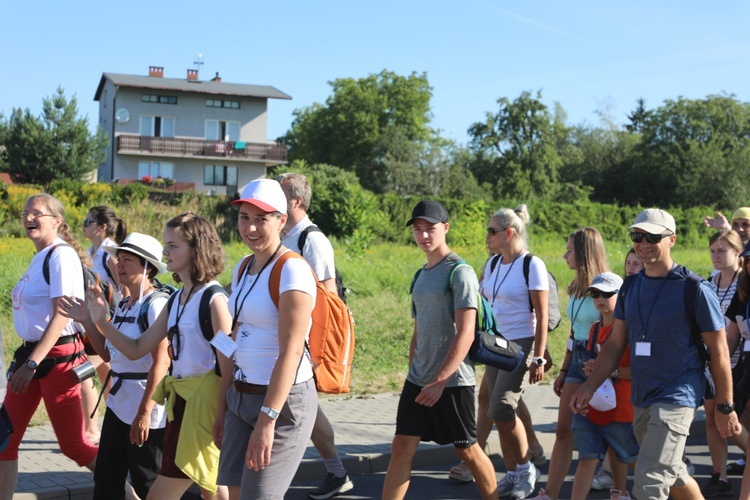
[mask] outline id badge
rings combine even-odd
[[[567,350],[572,352],[573,350],[574,342],[572,338],[568,338],[567,345]]]
[[[743,347],[743,352],[750,352],[750,340],[746,339],[745,339]]]
[[[644,356],[651,357],[651,342],[636,342],[636,348],[635,352],[636,356]]]

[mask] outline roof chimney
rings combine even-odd
[[[164,74],[164,69],[163,67],[155,66],[149,66],[149,77],[152,77],[163,78]]]
[[[196,69],[187,69],[187,78],[188,80],[197,81],[198,79],[198,70]]]
[[[216,72],[216,74],[214,78],[210,81],[216,82],[220,82],[222,81],[220,76],[218,72]]]

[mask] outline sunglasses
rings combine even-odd
[[[488,227],[487,230],[487,235],[489,236],[493,236],[498,233],[503,232],[508,228],[504,228],[498,229],[492,227]]]
[[[167,336],[168,342],[168,354],[171,360],[176,361],[179,357],[179,353],[181,349],[181,339],[178,327],[176,325],[169,328]]]
[[[590,296],[594,299],[598,299],[601,297],[608,299],[614,296],[618,293],[617,291],[607,292],[603,292],[594,290],[590,292]]]
[[[92,224],[96,224],[96,221],[91,219],[87,219],[89,218],[83,220],[83,225],[84,227],[88,227]]]
[[[664,234],[654,234],[646,233],[632,232],[630,235],[630,240],[636,243],[641,243],[645,239],[649,243],[653,244],[657,244],[663,239],[674,235],[674,233]]]

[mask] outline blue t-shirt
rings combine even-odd
[[[687,269],[682,266],[675,266],[666,277],[650,278],[643,272],[628,278],[627,292],[619,294],[614,314],[615,318],[626,322],[631,353],[632,401],[634,406],[644,408],[659,402],[695,408],[702,404],[706,381],[699,353],[691,333],[691,321],[685,309],[685,294]],[[695,319],[701,332],[712,332],[724,329],[724,320],[716,294],[707,282],[700,282],[696,296]],[[637,355],[639,343],[650,344],[650,356]]]
[[[574,339],[580,341],[587,341],[589,337],[589,332],[592,325],[596,322],[601,320],[601,314],[596,308],[594,300],[587,294],[580,297],[571,296],[566,311],[571,323]]]

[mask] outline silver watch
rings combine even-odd
[[[270,419],[275,420],[279,417],[280,413],[276,410],[272,408],[264,406],[261,407],[261,412],[265,413]]]

